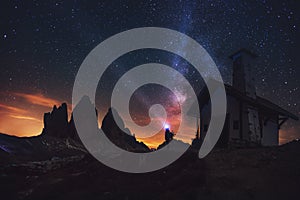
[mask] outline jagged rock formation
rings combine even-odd
[[[68,104],[64,103],[62,105],[57,108],[55,104],[52,110],[53,111],[44,114],[44,128],[42,134],[62,138],[66,138],[68,137],[67,132],[68,134],[67,128],[68,130],[68,122],[67,105]]]
[[[73,114],[77,112],[81,115],[79,117],[82,126],[92,130],[98,130],[97,113],[95,107],[87,96],[84,96],[81,100],[76,106],[73,111],[70,121],[68,121],[67,104],[65,103],[58,107],[54,106],[52,111],[44,114],[44,127],[42,135],[52,136],[53,137],[65,139],[69,138],[74,140],[80,142],[75,125]],[[137,152],[146,152],[150,151],[148,147],[142,142],[138,142],[134,136],[130,133],[129,129],[126,129],[123,121],[116,112],[117,119],[122,127],[118,127],[113,117],[111,107],[103,120],[101,129],[105,132],[106,136],[115,144],[121,148],[128,151]],[[88,117],[83,115],[88,112],[93,112],[94,109],[96,113],[96,117],[92,120]]]
[[[138,142],[134,136],[132,135],[128,129],[126,130],[125,126],[123,121],[119,115],[113,108],[109,108],[108,112],[104,118],[103,119],[101,128],[109,139],[115,144],[121,148],[127,150],[127,151],[138,152],[148,152],[151,150],[142,142]],[[116,119],[119,123],[122,127],[117,126]],[[113,111],[115,114],[116,120],[114,119],[113,115]]]
[[[83,131],[87,132],[91,131],[93,132],[98,131],[98,112],[94,105],[87,96],[84,96],[75,107],[71,115],[71,117],[70,121],[68,125],[68,135],[74,139],[78,141],[80,141],[80,139],[77,133],[77,132],[74,119],[74,114],[76,114],[77,118],[77,123],[80,119],[80,126],[85,128],[84,129]],[[93,118],[92,118],[86,114],[90,113],[96,112],[95,113],[95,114]],[[79,125],[78,123],[77,126]]]
[[[73,113],[71,114],[71,118],[69,122],[68,120],[67,105],[66,103],[62,103],[62,105],[57,108],[56,104],[53,108],[52,111],[44,114],[44,127],[42,133],[42,135],[52,136],[53,137],[66,139],[67,137],[76,141],[80,141],[79,137],[77,133],[74,121]],[[82,108],[86,109],[88,107],[95,110],[97,117],[97,111],[94,106],[91,102],[88,97],[84,96],[74,109],[74,113],[75,112]],[[98,128],[98,124],[96,119],[96,121],[87,121],[89,124],[86,126],[92,126],[96,128]]]

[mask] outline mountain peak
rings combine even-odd
[[[54,104],[52,111],[44,114],[44,126],[43,133],[41,134],[46,134],[52,136],[58,137],[62,137],[63,136],[63,132],[66,131],[68,122],[67,103],[63,103],[62,105],[57,108],[56,104],[55,106]]]
[[[103,119],[101,128],[106,135],[114,144],[123,149],[128,151],[135,152],[146,152],[150,151],[148,147],[143,143],[142,142],[138,142],[134,136],[131,133],[129,129],[125,127],[125,124],[123,120],[120,116],[118,112],[112,107],[110,107],[107,113]]]

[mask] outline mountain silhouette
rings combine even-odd
[[[115,144],[121,148],[128,151],[135,152],[148,152],[151,150],[142,142],[138,142],[136,139],[127,128],[126,128],[124,123],[120,116],[114,108],[109,108],[108,112],[107,113],[103,119],[101,128],[109,139]],[[120,127],[117,125],[116,120],[119,122],[118,124],[123,126]],[[116,119],[113,119],[115,115]],[[114,111],[114,116],[113,114]]]
[[[52,111],[44,114],[44,126],[42,134],[45,134],[50,136],[62,138],[66,138],[70,136],[67,135],[68,121],[67,105],[68,104],[64,103],[62,105],[57,108],[57,107],[58,106],[54,105]]]
[[[73,113],[78,112],[78,120],[80,120],[79,126],[89,130],[82,130],[87,132],[92,131],[93,133],[98,132],[98,124],[97,120],[98,114],[97,110],[88,97],[84,96],[75,107],[71,115],[70,121],[68,121],[67,108],[67,104],[65,103],[58,107],[54,106],[52,111],[44,114],[44,127],[41,135],[45,135],[63,139],[67,139],[68,138],[81,143],[75,126],[74,117]],[[101,128],[106,135],[110,140],[112,142],[119,147],[125,150],[133,152],[149,152],[150,150],[144,143],[138,142],[134,136],[131,133],[129,129],[125,127],[124,123],[120,116],[115,109],[109,108],[107,113],[103,119]],[[112,111],[114,111],[117,120],[122,127],[118,127],[118,126],[113,116]],[[95,118],[88,117],[88,113],[95,111]]]
[[[63,104],[58,107],[54,106],[50,113],[45,113],[44,129],[41,135],[33,137],[18,137],[0,134],[0,191],[2,199],[146,199],[225,199],[264,199],[269,197],[273,199],[296,199],[298,195],[300,162],[300,141],[291,142],[282,146],[253,148],[229,149],[214,149],[204,160],[197,157],[198,151],[191,148],[181,157],[170,165],[157,171],[144,174],[127,174],[110,168],[102,164],[89,154],[81,144],[75,128],[75,120],[72,112],[70,122],[67,118],[67,105]],[[101,128],[112,142],[123,149],[136,152],[149,151],[148,147],[142,143],[137,141],[126,127],[120,116],[114,109],[110,108],[103,119]],[[84,108],[97,115],[97,111],[88,98],[83,98],[73,110],[74,114]],[[97,120],[85,120],[84,124],[99,130]],[[183,142],[172,139],[180,146],[185,146]],[[166,141],[158,148],[168,148]],[[115,125],[117,120],[120,127]]]

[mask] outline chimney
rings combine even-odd
[[[258,57],[257,56],[257,55],[246,49],[240,49],[240,50],[228,57],[233,60],[233,79],[232,83],[234,88],[239,91],[245,95],[250,96],[248,97],[256,98],[256,93],[255,80],[252,71],[254,58]]]

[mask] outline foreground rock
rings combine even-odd
[[[82,157],[75,156],[56,157],[42,161],[18,163],[13,165],[1,165],[0,171],[1,177],[0,182],[1,186],[0,191],[4,199],[147,199],[216,199],[298,199],[298,190],[300,182],[300,141],[296,141],[279,147],[238,149],[218,149],[213,151],[203,160],[198,159],[196,151],[190,150],[178,160],[166,168],[154,172],[143,174],[131,174],[119,172],[103,165],[87,154]]]

